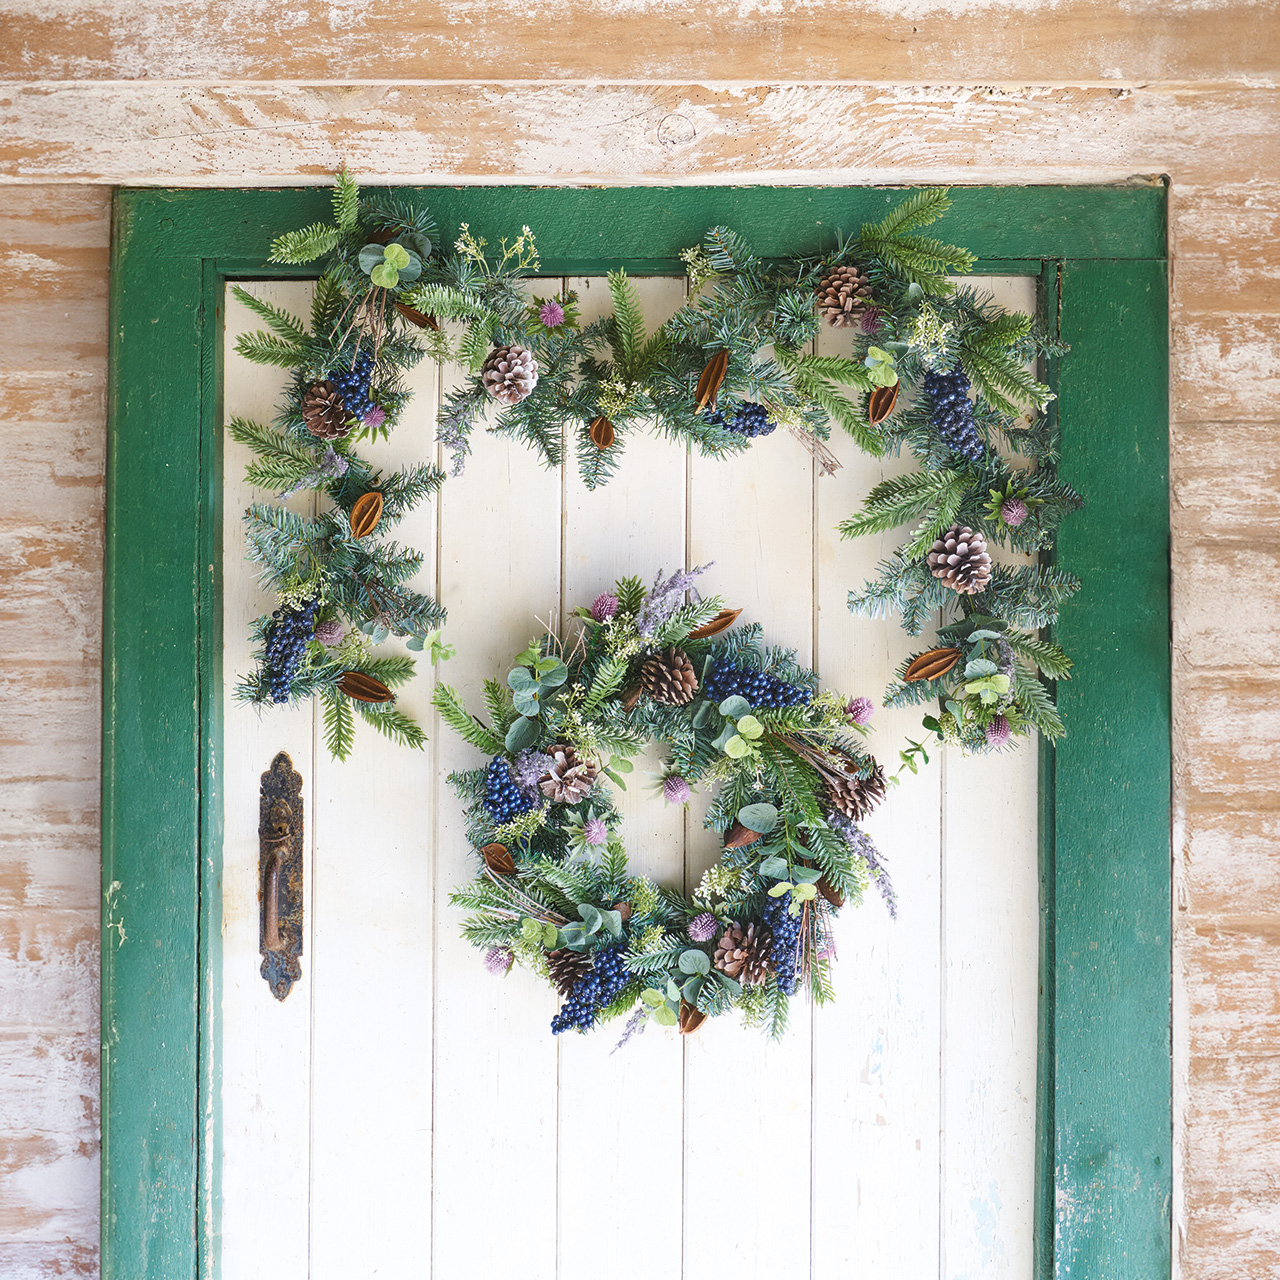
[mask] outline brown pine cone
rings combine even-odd
[[[846,761],[842,775],[828,777],[824,784],[827,796],[832,806],[853,822],[857,822],[866,817],[885,797],[887,785],[883,767],[876,763],[869,777],[858,777],[858,766],[851,760]]]
[[[735,923],[728,926],[717,943],[714,960],[715,967],[730,977],[745,984],[758,984],[765,981],[770,971],[769,959],[773,940],[772,932],[766,925],[753,922],[745,927]]]
[[[822,279],[815,293],[820,313],[832,327],[841,328],[854,327],[860,323],[863,310],[872,305],[870,279],[857,265],[840,265],[835,267]]]
[[[514,405],[528,396],[534,389],[538,381],[539,371],[537,361],[532,352],[517,345],[496,347],[485,360],[481,370],[482,383],[489,395],[504,405]]]
[[[336,387],[332,382],[326,380],[311,384],[303,396],[302,413],[307,429],[312,435],[324,440],[333,440],[346,436],[354,424],[354,420],[347,410]]]
[[[945,585],[960,594],[978,594],[985,590],[992,576],[992,563],[984,537],[966,526],[953,525],[934,544],[927,557],[927,564],[934,577],[941,579]]]
[[[591,967],[591,960],[586,954],[562,948],[549,953],[547,957],[551,979],[562,996],[569,996]]]
[[[547,752],[552,758],[552,763],[548,772],[539,778],[539,787],[543,794],[556,803],[577,804],[594,786],[600,767],[594,762],[580,758],[571,745],[556,745],[548,748]]]
[[[663,705],[684,706],[691,702],[698,687],[698,681],[693,665],[684,651],[672,645],[661,653],[650,656],[641,667],[640,676],[643,689],[655,701]]]

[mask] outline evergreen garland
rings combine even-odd
[[[374,484],[350,451],[354,440],[388,429],[405,403],[398,373],[422,355],[459,361],[468,376],[443,399],[436,430],[457,474],[465,464],[475,428],[490,414],[488,431],[523,441],[546,467],[559,466],[568,440],[586,487],[599,487],[618,471],[630,432],[646,428],[715,458],[739,453],[780,426],[803,442],[827,474],[839,466],[828,446],[832,422],[875,457],[909,451],[918,470],[879,484],[840,529],[846,538],[909,527],[907,538],[849,603],[856,612],[898,613],[913,636],[940,621],[957,662],[921,683],[912,658],[885,696],[892,703],[938,700],[930,731],[969,750],[986,751],[1035,729],[1052,736],[1063,730],[1037,677],[1067,678],[1071,663],[1054,645],[1029,633],[1049,626],[1080,583],[1054,564],[994,565],[972,590],[930,567],[928,556],[952,534],[987,548],[1051,559],[1057,526],[1082,500],[1056,473],[1058,442],[1051,392],[1025,367],[1031,359],[1063,352],[1028,316],[1006,313],[977,288],[955,286],[949,277],[972,269],[973,255],[925,233],[950,207],[946,190],[912,192],[882,218],[820,254],[765,260],[734,230],[717,226],[684,254],[691,292],[686,304],[653,334],[647,333],[635,284],[621,271],[608,276],[613,313],[584,327],[578,320],[575,295],[530,298],[522,282],[540,267],[530,228],[492,248],[463,222],[450,249],[440,248],[429,214],[393,197],[364,198],[344,171],[334,193],[334,221],[286,234],[274,243],[274,260],[293,263],[325,259],[310,326],[250,298],[268,331],[242,337],[238,349],[249,358],[295,370],[294,392],[274,428],[236,422],[231,429],[258,453],[249,478],[283,492],[307,486],[352,500]],[[306,601],[294,561],[340,560],[345,578],[328,585],[337,607],[374,637],[392,631],[422,639],[437,618],[426,603],[389,592],[376,608],[351,580],[357,547],[329,555],[335,530],[267,527],[253,514],[253,547],[288,601]],[[345,396],[363,358],[369,367],[368,413],[345,436],[318,444],[306,430],[307,391],[326,379]],[[853,336],[849,356],[817,356],[812,347],[825,321]],[[404,555],[389,547],[377,563],[379,580],[394,586]],[[439,482],[439,472],[423,470],[416,481],[419,498]]]
[[[455,691],[439,685],[433,699],[444,720],[490,762],[449,779],[466,806],[468,840],[477,852],[480,873],[450,899],[468,914],[462,930],[499,974],[517,962],[556,984],[565,1000],[551,1030],[585,1029],[627,1013],[687,1031],[734,1008],[775,1036],[785,1030],[789,997],[803,984],[819,1004],[830,998],[831,919],[846,902],[857,903],[872,882],[894,900],[881,858],[856,821],[883,795],[883,773],[862,745],[863,725],[836,693],[818,691],[818,676],[798,665],[794,651],[763,647],[758,623],[733,629],[719,598],[700,600],[693,588],[697,570],[658,577],[649,591],[631,577],[576,614],[573,638],[544,634],[518,655],[504,683],[485,683],[486,719],[470,714]],[[651,741],[661,742],[666,756],[661,788],[666,803],[684,804],[697,784],[717,789],[705,823],[724,835],[724,854],[691,895],[630,874],[619,819],[605,780],[623,788],[634,758]],[[727,684],[748,691],[720,696]]]

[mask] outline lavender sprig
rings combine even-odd
[[[661,569],[636,619],[637,631],[642,638],[651,638],[656,631],[678,608],[685,593],[691,591],[695,599],[701,599],[694,586],[695,579],[715,562],[708,563],[688,570],[677,570],[664,582]]]
[[[892,918],[897,918],[897,898],[883,856],[870,838],[858,825],[840,813],[834,811],[828,815],[828,825],[839,833],[849,846],[852,852],[864,862]]]

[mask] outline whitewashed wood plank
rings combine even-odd
[[[249,502],[271,497],[244,484],[243,473],[252,451],[224,437],[223,606],[224,717],[223,973],[222,1126],[222,1274],[225,1280],[246,1280],[269,1273],[278,1280],[303,1280],[307,1276],[311,1002],[313,993],[312,851],[314,846],[316,782],[311,704],[280,706],[262,713],[234,702],[235,678],[250,669],[249,622],[274,604],[259,588],[247,563],[242,511]],[[259,972],[259,778],[282,748],[302,776],[306,817],[303,975],[283,1002],[277,1002]],[[270,424],[288,378],[281,370],[252,364],[234,353],[235,334],[260,328],[260,321],[227,290],[224,412]],[[308,281],[246,284],[254,295],[302,315],[309,308],[312,286]],[[311,495],[299,495],[288,504],[297,511],[312,510]],[[293,1188],[294,1194],[278,1196],[279,1187]]]
[[[398,705],[433,734],[420,753],[394,743],[357,720],[357,747],[346,764],[332,761],[318,735],[315,768],[316,832],[312,864],[314,1017],[312,1063],[311,1280],[416,1274],[423,1264],[422,1213],[431,1200],[433,874],[431,845],[436,742],[431,720],[432,667],[418,654],[418,674],[399,694]],[[434,458],[438,365],[425,359],[405,377],[413,401],[388,442],[365,443],[360,451],[386,473]],[[410,585],[428,594],[436,594],[436,503],[431,500],[405,517],[390,536],[424,553],[425,563]]]
[[[620,1248],[617,1229],[619,1205],[643,1205],[648,1221],[678,1224],[682,1210],[683,1140],[683,1055],[678,1032],[653,1025],[616,1054],[611,1053],[626,1025],[622,1020],[586,1035],[560,1036],[559,1143],[560,1227],[559,1276],[581,1276],[607,1258],[609,1274],[619,1280],[680,1275],[681,1236],[677,1230],[648,1231],[644,1249]],[[655,571],[683,566],[686,541],[686,450],[677,444],[637,432],[629,435],[621,471],[608,485],[591,493],[582,484],[573,457],[565,459],[564,611],[590,601],[621,576],[635,574],[650,582]],[[616,794],[632,871],[681,888],[684,880],[684,810],[667,804],[653,788],[661,762],[652,749],[638,759],[626,791]],[[686,295],[683,278],[637,279],[650,333],[680,307]],[[610,312],[609,293],[603,276],[569,280],[580,296],[583,324]]]
[[[686,1140],[690,1169],[685,1191],[685,1275],[800,1276],[809,1273],[811,1149],[811,1009],[803,998],[793,1001],[790,1029],[779,1044],[727,1017],[705,1025],[686,1045]],[[719,462],[693,456],[690,492],[690,562],[714,561],[705,586],[744,610],[741,622],[760,621],[767,641],[796,648],[805,663],[813,656],[813,464],[801,445],[783,432],[757,440],[747,454]],[[720,857],[719,840],[700,828],[701,806],[690,806],[687,881],[694,887],[704,870]]]
[[[478,862],[466,839],[461,806],[444,780],[450,771],[484,766],[480,753],[463,743],[436,719],[435,836],[436,993],[432,1239],[433,1274],[440,1277],[521,1275],[529,1280],[550,1280],[556,1269],[556,1044],[548,1029],[557,1004],[548,986],[521,969],[499,979],[485,972],[479,953],[460,937],[461,915],[447,903],[449,891],[474,876]],[[459,655],[442,669],[441,679],[458,688],[474,711],[482,710],[482,679],[501,674],[537,628],[534,618],[556,619],[561,605],[561,475],[543,470],[534,454],[519,443],[480,433],[464,474],[447,482],[439,498],[441,600],[451,612],[450,633]]]
[[[944,1022],[942,1160],[943,1180],[943,1278],[1021,1279],[1031,1274],[1035,1127],[1038,966],[1038,823],[1036,746],[1034,740],[998,755],[967,759],[948,747],[944,764],[943,853]],[[1005,309],[1035,313],[1037,283],[1030,277],[994,277],[980,282]]]
[[[865,825],[890,867],[900,906],[894,921],[874,888],[860,907],[848,906],[837,919],[836,1002],[814,1014],[814,1275],[817,1280],[853,1280],[890,1274],[902,1280],[926,1280],[937,1275],[940,1016],[940,772],[935,765],[904,781]],[[876,564],[901,540],[894,534],[843,541],[835,528],[882,478],[911,468],[909,461],[872,459],[844,435],[830,442],[844,467],[818,484],[818,663],[825,680],[848,696],[867,696],[877,703],[869,747],[891,774],[906,736],[921,739],[918,708],[890,712],[877,704],[899,661],[916,647],[894,619],[869,619],[849,613],[846,596],[874,574]],[[847,354],[850,338],[825,329],[818,341],[819,355]]]

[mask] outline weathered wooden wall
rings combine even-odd
[[[427,9],[406,1],[365,7],[315,0],[283,10],[259,0],[224,5],[8,0],[0,28],[0,350],[0,443],[5,485],[0,511],[0,1187],[0,1275],[15,1280],[95,1271],[98,628],[104,425],[108,184],[230,185],[323,182],[338,162],[389,181],[1035,182],[1121,180],[1138,173],[1170,175],[1173,250],[1173,526],[1175,730],[1175,1031],[1177,1258],[1187,1280],[1280,1274],[1280,1181],[1271,1112],[1280,1086],[1280,792],[1280,553],[1280,107],[1280,16],[1269,0],[1192,3],[1020,0],[998,6],[946,0],[830,0],[812,5],[583,3],[518,10],[463,0]]]

